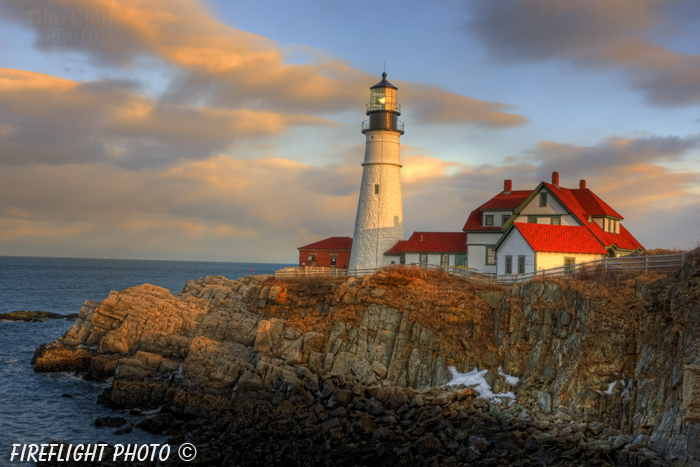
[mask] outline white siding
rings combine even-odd
[[[385,255],[385,261],[384,265],[387,266],[392,265],[392,261],[394,265],[399,265],[400,261],[401,255]]]
[[[497,253],[497,270],[499,275],[506,274],[505,257],[508,255],[513,256],[512,271],[513,275],[518,272],[518,256],[524,255],[526,257],[525,262],[525,273],[532,272],[535,270],[535,254],[529,245],[517,229],[512,229],[504,240],[499,246]]]
[[[571,225],[575,226],[580,225],[575,219],[572,215],[561,215],[561,225]],[[516,218],[514,222],[527,223],[527,219],[528,215],[537,215],[535,214],[530,214],[526,215],[522,214]],[[538,224],[551,224],[551,217],[538,217]]]
[[[497,230],[496,232],[472,233],[468,233],[467,238],[467,245],[495,245],[500,239],[503,233]]]
[[[468,248],[468,262],[467,267],[478,269],[478,272],[487,273],[496,273],[497,269],[496,265],[485,265],[486,255],[486,246],[480,245],[469,245]]]
[[[543,187],[534,197],[530,203],[522,210],[520,214],[525,215],[563,215],[568,212],[565,207],[558,202],[551,193],[547,192],[547,206],[543,207],[539,207],[540,198],[539,194],[546,191]]]
[[[484,211],[482,214],[482,226],[485,226],[485,215],[494,215],[494,222],[493,227],[499,227],[503,225],[502,218],[505,214],[509,216],[512,215],[513,211]]]
[[[428,264],[437,265],[441,265],[441,261],[442,253],[428,253]],[[420,253],[407,252],[405,255],[406,257],[406,264],[418,263],[420,258]],[[449,265],[455,265],[455,254],[449,254]]]
[[[412,253],[406,252],[405,255],[406,264],[418,263],[419,261],[419,254],[417,253]]]
[[[503,235],[501,231],[495,231],[497,232],[468,233],[467,238],[467,246],[468,250],[467,267],[476,268],[479,272],[486,273],[496,273],[496,265],[485,265],[486,253],[486,245],[495,245]]]
[[[603,258],[603,255],[589,254],[556,253],[542,252],[537,252],[537,266],[538,270],[555,268],[564,266],[564,257],[574,257],[576,265],[577,264],[598,260]]]

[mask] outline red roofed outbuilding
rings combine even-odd
[[[349,237],[331,237],[326,239],[304,246],[298,248],[299,252],[299,267],[307,266],[314,267],[335,267],[339,269],[347,269],[349,261],[353,238]]]
[[[400,264],[423,263],[442,265],[463,266],[465,263],[467,234],[463,232],[414,232],[409,239],[397,242],[394,246],[384,253],[386,260],[386,264]]]

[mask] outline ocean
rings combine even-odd
[[[0,438],[0,465],[34,465],[27,463],[9,462],[13,444],[62,442],[75,444],[100,442],[125,444],[163,443],[167,438],[150,434],[135,428],[130,434],[116,435],[118,428],[94,427],[94,419],[106,416],[122,416],[134,425],[146,416],[112,410],[96,404],[97,397],[107,384],[84,381],[79,375],[34,373],[30,363],[34,350],[42,343],[52,341],[70,329],[72,322],[61,320],[48,320],[38,323],[0,321]],[[0,314],[17,310],[48,311],[63,314],[77,313],[85,300],[101,301],[108,296],[111,290],[121,290],[144,283],[149,283],[167,288],[175,295],[180,292],[188,280],[209,275],[222,275],[234,280],[249,274],[270,274],[290,264],[98,259],[23,257],[0,257]]]

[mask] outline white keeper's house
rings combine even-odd
[[[585,180],[581,180],[576,190],[559,186],[559,172],[553,172],[551,183],[542,182],[533,190],[512,190],[512,180],[504,180],[504,190],[473,211],[462,229],[467,233],[467,265],[485,273],[508,274],[524,273],[601,259],[605,257],[616,257],[645,249],[621,223],[623,217],[588,188]]]

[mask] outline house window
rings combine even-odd
[[[422,263],[428,263],[428,254],[426,253],[420,253],[419,256],[419,262]]]
[[[574,272],[575,268],[575,257],[565,257],[564,260],[565,270],[566,274],[571,274]]]
[[[493,226],[494,224],[494,215],[485,215],[485,221],[484,225],[487,226]]]
[[[335,267],[336,266],[337,256],[338,255],[330,255],[330,265],[331,267]]]
[[[466,255],[464,254],[458,254],[456,255],[455,256],[455,266],[465,266],[466,262]]]
[[[493,245],[486,247],[486,260],[485,264],[488,265],[495,265],[496,263],[496,253]]]
[[[449,264],[449,254],[442,254],[441,257],[441,266],[448,266]]]
[[[528,216],[527,219],[527,223],[531,223],[536,224],[538,223],[538,219],[537,216]]]
[[[546,192],[542,192],[539,196],[539,206],[542,207],[546,207],[547,205],[547,194]]]
[[[510,215],[502,215],[502,224],[500,225],[504,225],[506,224],[510,217]]]
[[[519,255],[518,258],[518,274],[524,274],[525,272],[525,261],[526,257],[523,255]]]
[[[512,274],[512,256],[510,255],[506,255],[505,258],[505,273],[508,274]]]
[[[375,184],[374,187],[374,193],[375,195],[379,194],[379,184]]]
[[[551,219],[551,225],[561,225],[561,216],[553,216]]]
[[[401,265],[405,265],[405,257],[403,254],[400,258],[400,261],[399,261]]]

